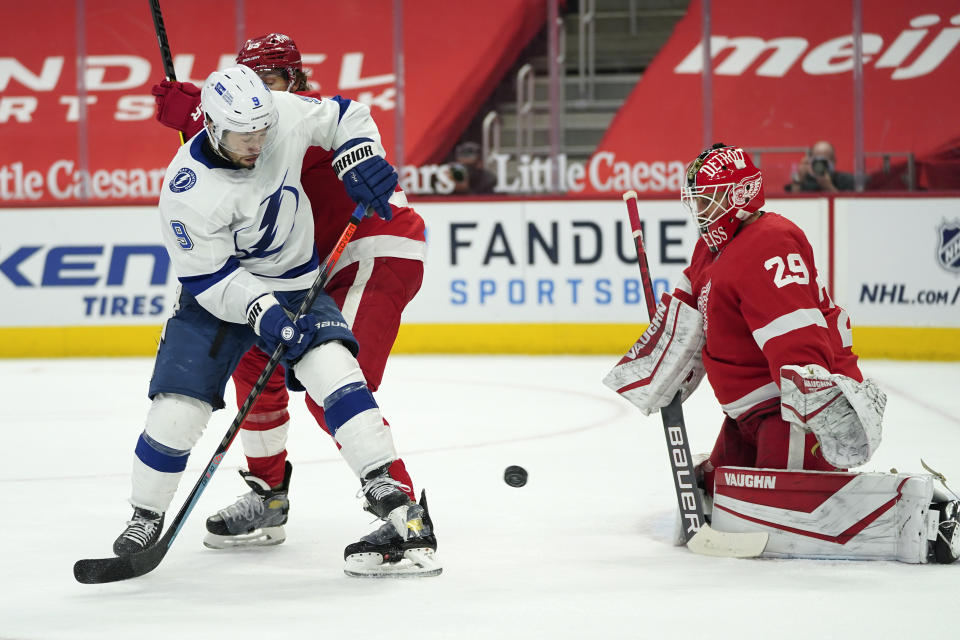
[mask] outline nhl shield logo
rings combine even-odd
[[[960,219],[950,222],[944,221],[938,228],[939,245],[937,249],[937,255],[939,263],[943,268],[951,272],[960,273]]]

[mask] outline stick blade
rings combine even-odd
[[[702,555],[718,557],[750,558],[760,556],[765,548],[769,537],[766,532],[751,532],[735,533],[718,531],[705,524],[699,530],[687,543],[687,547],[693,552]]]
[[[78,560],[74,566],[74,576],[77,581],[84,584],[100,584],[120,581],[142,576],[156,568],[164,556],[166,547],[158,544],[143,551],[127,556],[96,559],[86,559]]]

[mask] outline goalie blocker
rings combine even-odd
[[[664,293],[649,326],[630,350],[603,379],[604,384],[638,407],[646,416],[668,405],[679,390],[682,402],[696,389],[705,374],[701,353],[705,338],[703,331],[703,317],[697,310],[668,294]]]
[[[737,533],[764,532],[770,535],[761,557],[880,560],[896,560],[908,563],[953,563],[960,554],[960,538],[957,534],[958,503],[936,488],[933,476],[924,474],[824,472],[727,467],[719,467],[715,477],[712,527],[717,531]]]

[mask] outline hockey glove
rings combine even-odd
[[[199,106],[201,89],[191,83],[175,82],[164,80],[153,86],[151,91],[156,101],[156,119],[166,126],[187,133],[197,128],[196,123],[200,116]]]
[[[268,354],[272,353],[280,343],[287,345],[285,357],[288,361],[294,361],[301,357],[309,347],[316,330],[317,319],[311,314],[305,314],[294,323],[286,311],[271,294],[265,294],[251,303],[247,311],[247,322],[260,337],[265,346]]]
[[[705,374],[701,353],[705,338],[703,331],[703,317],[697,310],[669,294],[665,293],[649,326],[631,349],[604,378],[604,384],[634,404],[647,416],[668,405],[679,390],[682,402],[696,389]]]
[[[781,418],[815,434],[821,446],[823,458],[836,468],[843,469],[866,464],[881,443],[882,419],[887,397],[870,378],[860,382],[847,376],[831,373],[820,365],[811,364],[804,366],[788,365],[780,367],[781,407]]]
[[[374,209],[378,216],[384,220],[389,220],[393,217],[389,201],[398,183],[398,176],[396,171],[379,153],[377,144],[369,138],[356,138],[347,142],[337,149],[333,164],[334,169],[344,184],[348,194],[354,202]]]

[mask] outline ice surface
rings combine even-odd
[[[279,546],[253,550],[214,551],[201,546],[204,518],[247,490],[234,470],[243,462],[237,441],[160,567],[142,578],[108,585],[80,585],[71,576],[75,559],[106,556],[130,512],[127,502],[132,451],[146,414],[151,359],[1,360],[0,533],[0,639],[234,638],[609,638],[864,638],[957,637],[952,615],[960,583],[960,566],[912,566],[895,563],[714,559],[671,546],[674,494],[659,417],[646,418],[599,382],[617,357],[485,357],[393,356],[378,398],[417,486],[427,488],[445,570],[437,579],[377,581],[351,579],[342,574],[342,548],[375,526],[354,497],[358,484],[295,395],[289,451],[294,467],[287,541]],[[889,393],[883,445],[865,470],[921,471],[921,457],[960,486],[960,364],[865,361],[862,368]],[[705,384],[683,405],[694,451],[708,451],[720,422],[719,408]],[[233,407],[216,413],[192,457],[172,510],[175,514],[235,415]],[[518,490],[501,479],[510,463],[527,468],[530,482]]]

